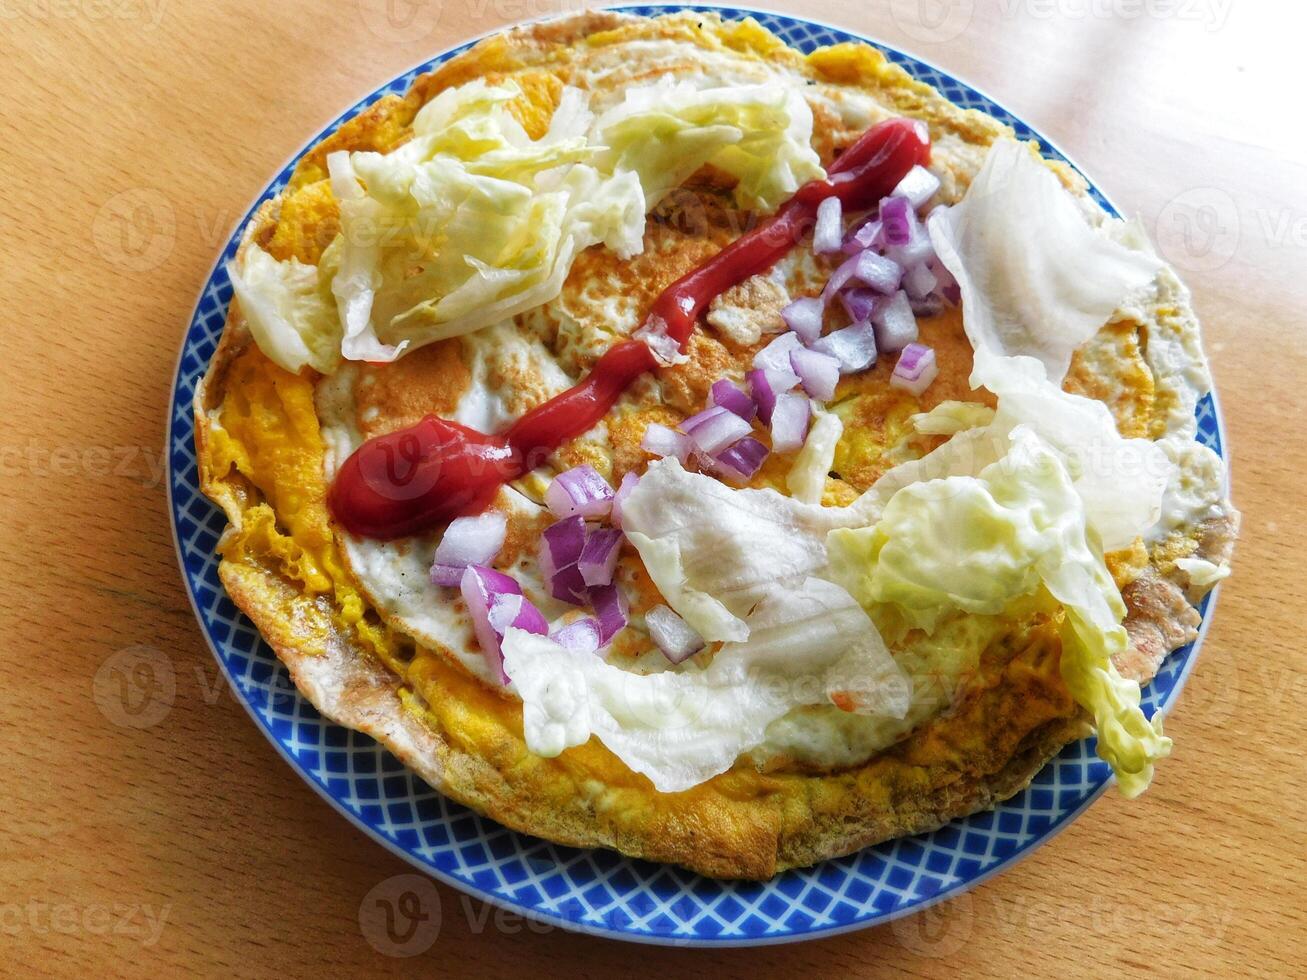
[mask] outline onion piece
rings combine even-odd
[[[914,301],[922,301],[934,293],[939,284],[938,279],[927,263],[920,263],[909,268],[906,272],[903,279],[903,287],[909,298]]]
[[[769,454],[768,448],[760,441],[752,437],[745,437],[712,459],[712,467],[713,471],[735,482],[745,483],[751,480]]]
[[[610,519],[614,527],[621,528],[622,524],[621,508],[625,500],[635,488],[639,478],[633,471],[628,471],[623,477],[615,493],[612,508],[610,514]]]
[[[888,353],[900,351],[918,338],[918,329],[916,319],[906,293],[900,290],[878,307],[872,318],[878,350]]]
[[[503,547],[506,533],[506,517],[501,513],[489,511],[478,516],[457,518],[449,524],[436,549],[432,571],[432,582],[445,586],[459,586],[464,568],[471,564],[488,565]]]
[[[826,335],[813,345],[813,350],[835,357],[839,361],[841,374],[857,373],[872,367],[876,362],[878,350],[873,326],[868,322],[859,322]]]
[[[801,394],[790,392],[778,397],[771,421],[772,449],[777,452],[791,452],[801,448],[806,438],[811,415],[811,406],[808,398]]]
[[[579,515],[556,523],[545,529],[542,535],[538,558],[541,571],[553,597],[562,601],[578,605],[584,601],[586,584],[578,566],[586,541],[586,524]]]
[[[869,249],[860,253],[852,260],[855,264],[854,276],[868,286],[883,294],[893,293],[898,287],[903,274],[903,268],[896,262]]]
[[[793,301],[781,310],[781,315],[789,329],[795,333],[804,344],[810,344],[821,334],[825,304],[823,297],[803,297]]]
[[[882,224],[880,241],[887,246],[907,245],[911,240],[913,225],[915,221],[915,213],[907,197],[890,196],[881,200],[879,213]]]
[[[927,228],[917,220],[916,213],[910,210],[907,213],[908,234],[906,240],[900,242],[886,243],[884,251],[886,256],[907,268],[930,261],[935,257],[934,248]]]
[[[713,404],[727,409],[748,422],[757,416],[757,407],[751,397],[728,379],[720,379],[711,386],[710,396]]]
[[[688,362],[689,356],[683,352],[679,343],[667,334],[667,322],[661,317],[652,314],[631,334],[632,338],[643,341],[650,350],[658,364],[663,367],[678,365]]]
[[[600,628],[598,620],[592,617],[584,617],[559,628],[549,634],[550,638],[560,645],[572,650],[587,653],[598,653],[602,645],[600,638]]]
[[[617,586],[612,584],[590,589],[590,599],[598,618],[601,645],[606,644],[628,624],[628,614],[626,600]]]
[[[550,510],[558,517],[565,518],[577,515],[587,518],[602,518],[610,512],[613,493],[611,486],[587,463],[558,474],[545,492],[545,501]]]
[[[751,424],[725,407],[713,406],[682,422],[681,426],[690,438],[696,448],[710,455],[718,452],[752,432]]]
[[[828,401],[833,396],[840,377],[841,362],[829,354],[814,350],[796,350],[791,353],[791,363],[795,373],[799,376],[804,389],[808,395],[821,401]]]
[[[913,208],[920,208],[932,198],[941,186],[940,179],[921,165],[915,165],[902,179],[892,192],[890,196],[906,198]]]
[[[921,396],[939,374],[934,349],[921,344],[913,343],[904,348],[890,378],[890,385],[908,392],[915,396]]]
[[[541,635],[548,635],[548,625],[543,616],[531,602],[525,599],[517,582],[509,576],[488,567],[473,564],[466,568],[460,583],[461,593],[473,622],[474,632],[490,670],[506,686],[510,680],[504,671],[501,644],[504,633],[509,626]]]
[[[541,540],[542,552],[547,552],[549,560],[555,568],[574,564],[580,559],[586,539],[586,525],[583,518],[577,516],[553,523],[543,531]]]
[[[856,322],[870,320],[877,304],[882,299],[873,289],[862,287],[851,287],[840,291],[839,296],[841,302],[851,321]]]
[[[790,372],[789,353],[794,349],[803,345],[798,335],[792,332],[787,332],[781,334],[755,355],[752,366],[756,369],[775,370]]]
[[[611,584],[620,553],[622,533],[616,529],[596,528],[589,532],[579,560],[577,564],[583,580],[586,586],[601,586]]]
[[[822,200],[817,209],[816,220],[812,243],[813,252],[817,254],[825,254],[838,251],[842,244],[842,203],[838,197],[831,196]]]
[[[879,239],[882,228],[882,224],[879,219],[870,219],[847,236],[842,247],[845,253],[852,255],[874,246]]]
[[[800,378],[790,370],[787,366],[785,370],[757,369],[748,372],[747,377],[752,395],[758,407],[759,418],[765,424],[770,424],[776,400],[783,393],[791,390],[799,384]]]
[[[687,462],[693,445],[688,436],[659,423],[650,423],[645,430],[640,445],[643,450],[661,458],[674,456],[683,464]]]
[[[668,661],[674,664],[680,664],[703,648],[705,644],[701,635],[666,605],[659,605],[646,612],[645,622],[648,633]]]
[[[827,302],[842,290],[851,280],[856,279],[880,293],[890,293],[898,288],[903,270],[898,263],[868,248],[846,259],[835,271],[827,282],[822,294],[822,301]]]

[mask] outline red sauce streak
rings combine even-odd
[[[609,349],[580,383],[526,413],[502,435],[487,435],[433,415],[407,428],[368,440],[345,462],[330,488],[328,500],[333,515],[351,534],[389,540],[415,533],[462,515],[479,512],[491,503],[500,486],[542,464],[557,447],[587,431],[604,418],[631,382],[659,364],[643,340],[626,340]],[[645,323],[661,318],[667,334],[684,349],[700,314],[716,295],[769,268],[797,244],[813,224],[818,204],[827,197],[839,197],[845,210],[867,209],[889,193],[914,165],[929,163],[930,143],[924,124],[906,119],[890,119],[870,129],[836,159],[825,179],[808,182],[771,217],[667,288],[652,305]]]

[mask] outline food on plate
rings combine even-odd
[[[222,341],[195,399],[202,484],[231,522],[218,545],[222,581],[323,715],[376,737],[438,789],[512,827],[570,845],[607,847],[720,877],[762,878],[986,808],[1020,790],[1063,745],[1093,732],[1125,795],[1142,793],[1173,746],[1140,694],[1167,654],[1196,637],[1196,602],[1227,574],[1237,523],[1219,456],[1196,441],[1195,407],[1211,386],[1188,293],[1136,224],[1107,217],[1077,176],[984,114],[960,109],[861,43],[797,53],[754,22],[688,12],[648,18],[603,11],[523,27],[487,39],[348,121],[301,159],[284,191],[257,211],[229,268],[234,296]]]

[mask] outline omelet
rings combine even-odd
[[[553,298],[466,333],[435,340],[386,363],[346,360],[309,345],[292,371],[260,345],[238,300],[196,399],[196,440],[204,491],[225,510],[230,525],[218,545],[223,584],[287,666],[296,684],[327,718],[376,737],[438,790],[516,829],[570,845],[606,847],[717,877],[760,879],[975,812],[1018,792],[1061,747],[1092,729],[1062,673],[1068,613],[1046,593],[933,628],[875,619],[899,668],[914,679],[911,696],[895,717],[844,710],[837,701],[788,710],[724,771],[675,791],[662,790],[595,736],[546,757],[530,748],[521,699],[492,676],[464,601],[429,577],[441,528],[384,542],[347,533],[327,505],[330,482],[363,442],[437,415],[491,433],[574,384],[615,343],[633,334],[662,290],[737,239],[757,216],[740,204],[736,179],[707,164],[670,189],[644,218],[637,255],[596,243],[578,252]],[[301,159],[286,190],[255,215],[243,246],[306,270],[338,260],[343,205],[327,161],[336,152],[390,154],[412,142],[415,118],[443,94],[474,82],[513,86],[508,109],[530,140],[547,134],[570,88],[585,92],[596,115],[616,106],[633,85],[780,86],[800,92],[812,115],[810,147],[825,168],[871,125],[905,115],[929,127],[939,203],[960,202],[996,141],[1014,138],[1006,126],[981,113],[960,109],[864,44],[843,44],[800,55],[751,20],[727,21],[706,12],[649,18],[602,11],[526,26],[487,39],[346,123]],[[1144,302],[1116,314],[1073,353],[1062,388],[1106,405],[1121,437],[1164,443],[1181,477],[1168,492],[1157,531],[1106,554],[1106,566],[1124,601],[1129,645],[1113,657],[1121,677],[1146,684],[1168,653],[1194,638],[1199,619],[1192,605],[1227,567],[1238,523],[1218,460],[1194,442],[1194,406],[1210,385],[1188,292],[1164,266]],[[499,490],[492,507],[507,523],[495,568],[511,574],[547,619],[564,622],[580,613],[552,596],[536,556],[541,533],[553,520],[544,497],[552,477],[586,463],[614,486],[651,464],[641,442],[650,423],[675,426],[704,407],[716,379],[741,377],[785,325],[781,311],[795,298],[818,293],[838,262],[799,246],[773,267],[714,298],[680,362],[639,378],[600,424]],[[842,425],[819,501],[830,509],[853,506],[888,472],[945,444],[948,434],[919,422],[958,403],[992,415],[994,395],[969,383],[976,360],[963,306],[942,306],[919,319],[920,339],[934,351],[937,381],[916,396],[890,384],[891,358],[842,379],[827,407]],[[666,600],[637,548],[625,543],[615,575],[629,608],[629,625],[611,643],[606,663],[641,677],[672,669],[648,635],[645,615]],[[788,496],[791,461],[775,453],[747,485]],[[1060,181],[1091,212],[1079,175],[1055,166]]]

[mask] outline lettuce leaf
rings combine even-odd
[[[797,706],[845,701],[853,684],[857,710],[868,715],[903,718],[911,702],[911,682],[895,663],[865,612],[839,586],[811,577],[793,588],[770,590],[748,617],[749,641],[722,646],[707,667],[637,674],[608,663],[591,653],[568,649],[545,637],[510,628],[503,642],[504,667],[524,705],[524,732],[529,750],[549,758],[595,735],[632,770],[646,775],[660,792],[676,792],[690,788],[729,768],[740,754],[762,743],[769,725]]]
[[[515,83],[492,85],[480,79],[440,93],[416,115],[411,140],[388,153],[339,151],[327,158],[333,192],[340,205],[341,235],[326,249],[318,268],[336,308],[325,316],[320,293],[309,295],[303,270],[288,262],[278,268],[250,242],[232,273],[257,321],[251,328],[266,353],[285,368],[332,369],[340,358],[386,362],[426,344],[475,331],[547,303],[558,295],[577,255],[600,243],[625,259],[642,251],[646,210],[705,162],[737,177],[736,198],[750,206],[772,209],[808,179],[824,175],[810,141],[812,114],[798,89],[746,86],[702,90],[666,85],[630,90],[625,101],[596,121],[582,92],[566,87],[544,136],[531,140],[506,105],[521,94]],[[338,356],[326,356],[327,341],[339,348]]]
[[[770,489],[733,489],[703,474],[687,472],[674,457],[653,462],[622,507],[623,528],[668,604],[707,640],[741,641],[749,636],[744,617],[773,587],[797,584],[826,565],[825,534],[833,527],[865,523],[863,515],[848,508],[825,508],[795,500]]]
[[[248,234],[235,262],[229,264],[227,271],[243,316],[254,340],[267,356],[293,374],[306,366],[325,374],[334,371],[340,362],[340,331],[330,285],[321,278],[319,268],[292,258],[281,263],[252,242]]]
[[[825,175],[817,155],[810,144],[813,122],[811,110],[798,88],[777,84],[699,89],[688,82],[674,83],[667,77],[655,85],[628,90],[623,102],[603,114],[595,124],[597,141],[609,147],[604,161],[611,170],[637,172],[651,207],[706,163],[738,179],[733,193],[738,206],[770,211],[790,197],[805,182]]]
[[[960,285],[966,332],[975,350],[987,349],[998,355],[1024,354],[1041,360],[1051,381],[1061,384],[1075,349],[1095,334],[1130,297],[1151,284],[1162,263],[1152,254],[1123,245],[1103,229],[1092,227],[1075,198],[1029,147],[1011,140],[996,141],[962,201],[950,208],[937,208],[929,218],[928,229],[938,257]]]
[[[1111,764],[1124,794],[1134,796],[1149,784],[1154,761],[1170,753],[1170,741],[1162,735],[1160,715],[1151,722],[1141,713],[1139,685],[1120,676],[1110,658],[1125,649],[1128,639],[1121,622],[1126,610],[1086,521],[1085,510],[1064,457],[1031,427],[1019,426],[1010,432],[1008,452],[973,476],[954,476],[907,485],[893,494],[878,521],[870,527],[835,529],[828,536],[831,576],[865,606],[891,603],[915,626],[931,631],[940,618],[957,608],[980,614],[998,613],[1014,600],[1043,586],[1067,611],[1061,666],[1063,678],[1076,701],[1092,713],[1099,735],[1099,755]]]

